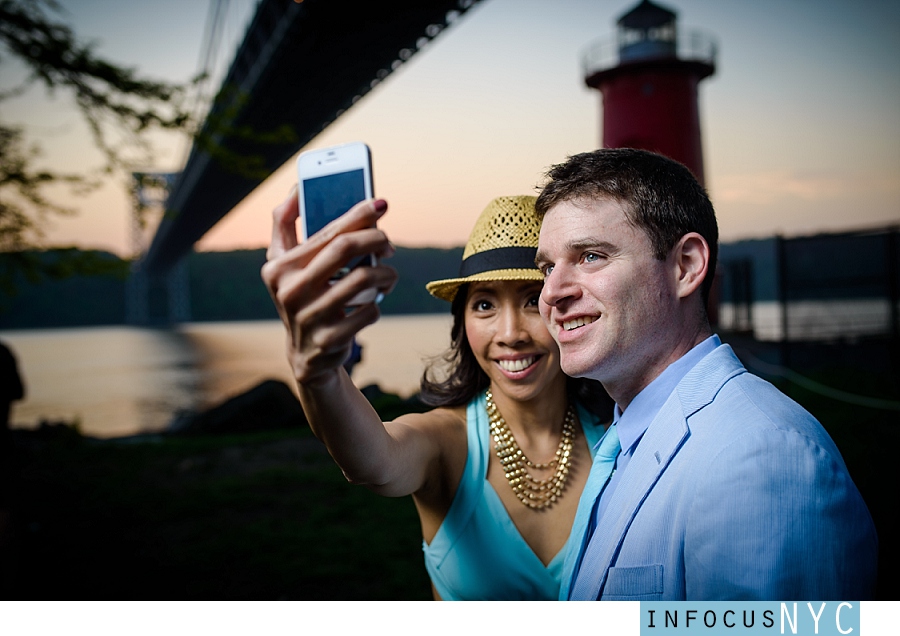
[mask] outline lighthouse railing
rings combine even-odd
[[[631,55],[622,56],[623,48],[617,33],[595,41],[586,47],[582,56],[582,64],[585,77],[623,64],[648,61],[658,59],[671,59],[671,53],[660,55],[650,55],[638,57]],[[717,39],[710,34],[701,30],[678,28],[676,32],[675,47],[675,59],[715,65],[718,52]],[[671,46],[671,40],[666,42]],[[633,46],[634,42],[628,41]]]

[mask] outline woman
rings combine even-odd
[[[385,235],[373,226],[388,208],[383,200],[365,201],[299,246],[294,228],[297,215],[296,194],[275,211],[275,230],[263,276],[288,331],[288,353],[308,421],[349,480],[387,496],[412,495],[421,521],[426,564],[437,599],[556,599],[559,591],[566,549],[579,549],[584,528],[571,528],[591,463],[591,448],[604,433],[596,413],[611,414],[611,404],[599,384],[569,379],[561,372],[557,346],[541,321],[537,305],[543,277],[533,264],[539,229],[532,196],[501,197],[491,202],[478,220],[466,246],[459,278],[428,283],[428,292],[453,304],[452,348],[445,358],[451,366],[445,378],[437,381],[427,370],[422,383],[422,398],[437,409],[383,423],[341,366],[356,332],[378,319],[378,306],[345,307],[350,297],[371,286],[388,293],[398,274],[386,266],[358,268],[334,285],[327,281],[349,259],[371,252],[385,258],[393,252]]]

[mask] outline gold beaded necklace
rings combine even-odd
[[[576,433],[575,426],[576,416],[571,404],[567,409],[559,445],[554,458],[547,463],[536,463],[527,458],[516,442],[515,438],[493,401],[491,390],[486,391],[486,404],[495,451],[503,468],[507,479],[514,493],[523,504],[534,509],[543,509],[552,506],[560,497],[565,487],[572,460],[572,453]],[[556,465],[556,472],[546,479],[540,480],[534,478],[527,469],[544,470],[552,467]]]

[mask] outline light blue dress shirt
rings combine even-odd
[[[599,498],[589,532],[593,532],[621,478],[642,437],[671,394],[687,373],[703,358],[722,344],[717,335],[712,335],[669,366],[635,397],[623,413],[616,404],[614,411],[613,425],[617,427],[621,448],[614,471]],[[594,450],[599,446],[599,441]]]

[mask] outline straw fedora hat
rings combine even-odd
[[[474,281],[543,281],[543,275],[534,264],[540,229],[540,222],[535,211],[536,196],[521,195],[499,197],[492,200],[478,218],[465,247],[458,277],[428,283],[425,288],[435,297],[452,302],[460,286]]]

